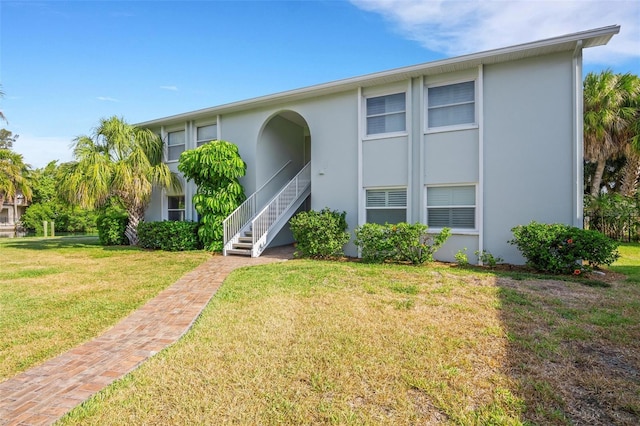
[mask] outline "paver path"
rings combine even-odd
[[[50,425],[69,411],[114,381],[129,373],[150,357],[175,342],[188,331],[229,273],[239,267],[275,262],[291,258],[293,250],[290,246],[267,250],[259,259],[236,256],[215,256],[180,279],[149,302],[100,336],[36,367],[22,373],[0,384],[0,425]]]

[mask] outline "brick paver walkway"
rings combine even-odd
[[[291,258],[293,250],[290,246],[267,250],[259,259],[236,256],[216,256],[184,276],[149,302],[100,336],[88,342],[0,384],[0,425],[50,425],[69,411],[114,381],[129,373],[150,357],[175,342],[188,331],[229,273],[239,267],[268,263]]]

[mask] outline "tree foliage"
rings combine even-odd
[[[186,151],[181,154],[179,161],[178,170],[189,180],[193,180],[197,187],[197,191],[193,198],[194,207],[199,214],[201,225],[198,231],[200,238],[206,249],[214,251],[223,250],[223,221],[230,214],[246,199],[243,187],[239,182],[239,178],[245,175],[246,165],[240,156],[236,145],[227,141],[217,140],[203,145],[195,149]]]
[[[28,165],[24,163],[22,155],[8,149],[0,149],[0,206],[7,200],[14,201],[18,195],[22,194],[26,200],[30,200],[32,194],[31,187],[27,178],[28,172]]]
[[[586,167],[585,170],[592,173],[584,179],[590,186],[591,196],[597,196],[602,190],[603,177],[616,159],[624,158],[621,174],[614,190],[628,196],[635,195],[640,174],[640,78],[632,74],[616,74],[609,69],[598,74],[590,73],[584,79],[584,155],[586,161],[595,164],[595,168]],[[605,186],[610,183],[605,181]]]
[[[180,185],[179,181],[163,161],[163,144],[160,138],[148,129],[143,129],[129,124],[116,116],[102,120],[92,136],[78,136],[74,142],[74,152],[75,161],[66,165],[64,169],[64,179],[61,185],[62,195],[71,203],[86,207],[101,207],[111,200],[116,199],[126,211],[129,218],[126,228],[126,235],[131,245],[138,244],[137,224],[144,219],[144,212],[150,200],[152,189],[155,185],[166,188],[178,189]]]

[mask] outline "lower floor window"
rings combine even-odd
[[[366,191],[366,221],[369,223],[378,223],[378,224],[406,222],[407,218],[407,192],[405,188],[399,189],[371,189]]]
[[[435,228],[440,228],[447,227],[457,229],[475,229],[476,205],[476,189],[474,185],[469,185],[465,186],[443,186],[427,187],[427,226]]]
[[[168,221],[185,221],[185,196],[168,196]]]

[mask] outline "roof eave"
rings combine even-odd
[[[136,125],[143,127],[150,127],[197,119],[201,117],[231,113],[249,108],[256,108],[274,102],[284,102],[325,95],[352,90],[391,81],[399,81],[425,74],[433,74],[474,67],[483,64],[490,64],[536,56],[562,51],[574,50],[578,42],[582,42],[582,48],[606,45],[614,35],[619,33],[620,28],[619,24],[605,27],[507,47],[501,48],[405,67],[339,80],[235,102],[143,122]]]

